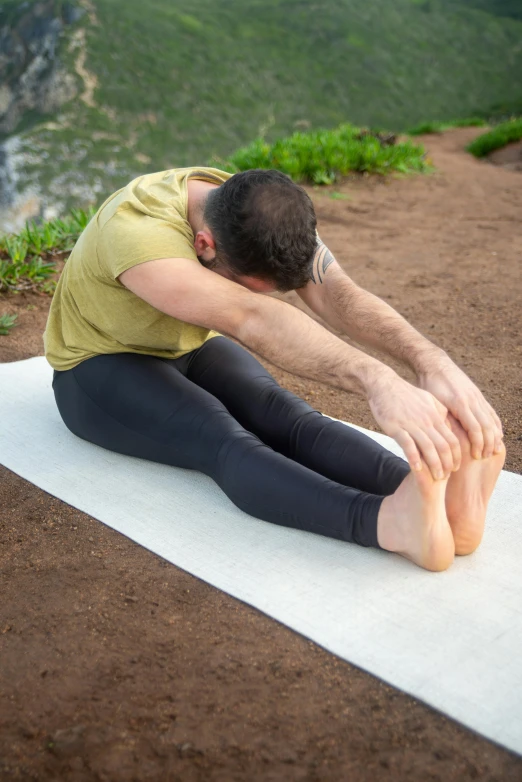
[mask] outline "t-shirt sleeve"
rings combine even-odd
[[[198,260],[193,244],[180,228],[169,222],[130,210],[123,210],[113,215],[102,228],[99,234],[97,246],[98,257],[102,266],[113,279],[137,264],[162,258],[184,258]]]

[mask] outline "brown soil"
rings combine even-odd
[[[504,147],[494,151],[488,156],[489,161],[497,165],[501,165],[509,170],[522,171],[522,141],[518,141],[510,144]]]
[[[0,466],[1,537],[0,668],[0,779],[75,782],[283,780],[521,780],[521,759],[326,651],[282,625],[168,563]],[[507,469],[520,471],[522,464],[520,397],[520,317],[521,285],[519,263],[522,181],[519,173],[476,160],[462,150],[478,131],[465,129],[423,139],[438,169],[434,175],[390,180],[354,179],[334,188],[348,197],[334,200],[330,190],[312,190],[322,237],[356,282],[385,299],[422,332],[444,348],[481,388],[502,418],[508,452]],[[0,296],[0,312],[18,312],[20,325],[0,341],[0,361],[13,361],[43,354],[41,337],[49,304],[47,295]],[[329,414],[375,429],[364,400],[272,369],[281,382]]]

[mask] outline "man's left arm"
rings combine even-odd
[[[362,345],[379,349],[402,361],[415,372],[419,386],[433,394],[460,422],[468,434],[472,447],[472,453],[475,458],[486,458],[501,449],[502,427],[499,417],[477,387],[443,350],[432,343],[413,327],[397,312],[380,298],[356,285],[342,269],[324,243],[318,237],[318,248],[315,256],[310,280],[307,285],[297,292],[313,311],[319,315],[330,325]]]

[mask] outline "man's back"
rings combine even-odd
[[[125,271],[139,264],[159,258],[180,257],[197,262],[192,231],[187,218],[187,184],[190,177],[221,185],[231,175],[216,169],[196,167],[159,172],[137,178],[108,198],[93,217],[78,240],[65,266],[53,298],[44,337],[46,357],[53,368],[60,370],[70,369],[86,358],[102,353],[129,352],[146,353],[166,358],[176,358],[198,347],[213,334],[207,329],[182,322],[156,309],[123,285],[117,277]]]

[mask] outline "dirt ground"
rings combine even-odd
[[[268,617],[177,568],[0,466],[0,779],[51,782],[136,782],[277,781],[484,780],[499,782],[522,780],[522,760],[405,694],[340,659]],[[422,138],[438,170],[434,174],[387,181],[361,177],[325,190],[310,189],[318,214],[320,235],[355,281],[385,299],[425,335],[444,348],[480,387],[503,420],[508,457],[505,469],[522,471],[520,303],[522,299],[520,267],[522,180],[520,171],[471,158],[462,149],[480,130],[467,129]],[[43,354],[42,335],[50,300],[46,295],[0,296],[0,312],[18,312],[20,325],[0,341],[0,361],[9,362]],[[363,399],[300,379],[270,367],[279,381],[326,413],[377,430]]]

